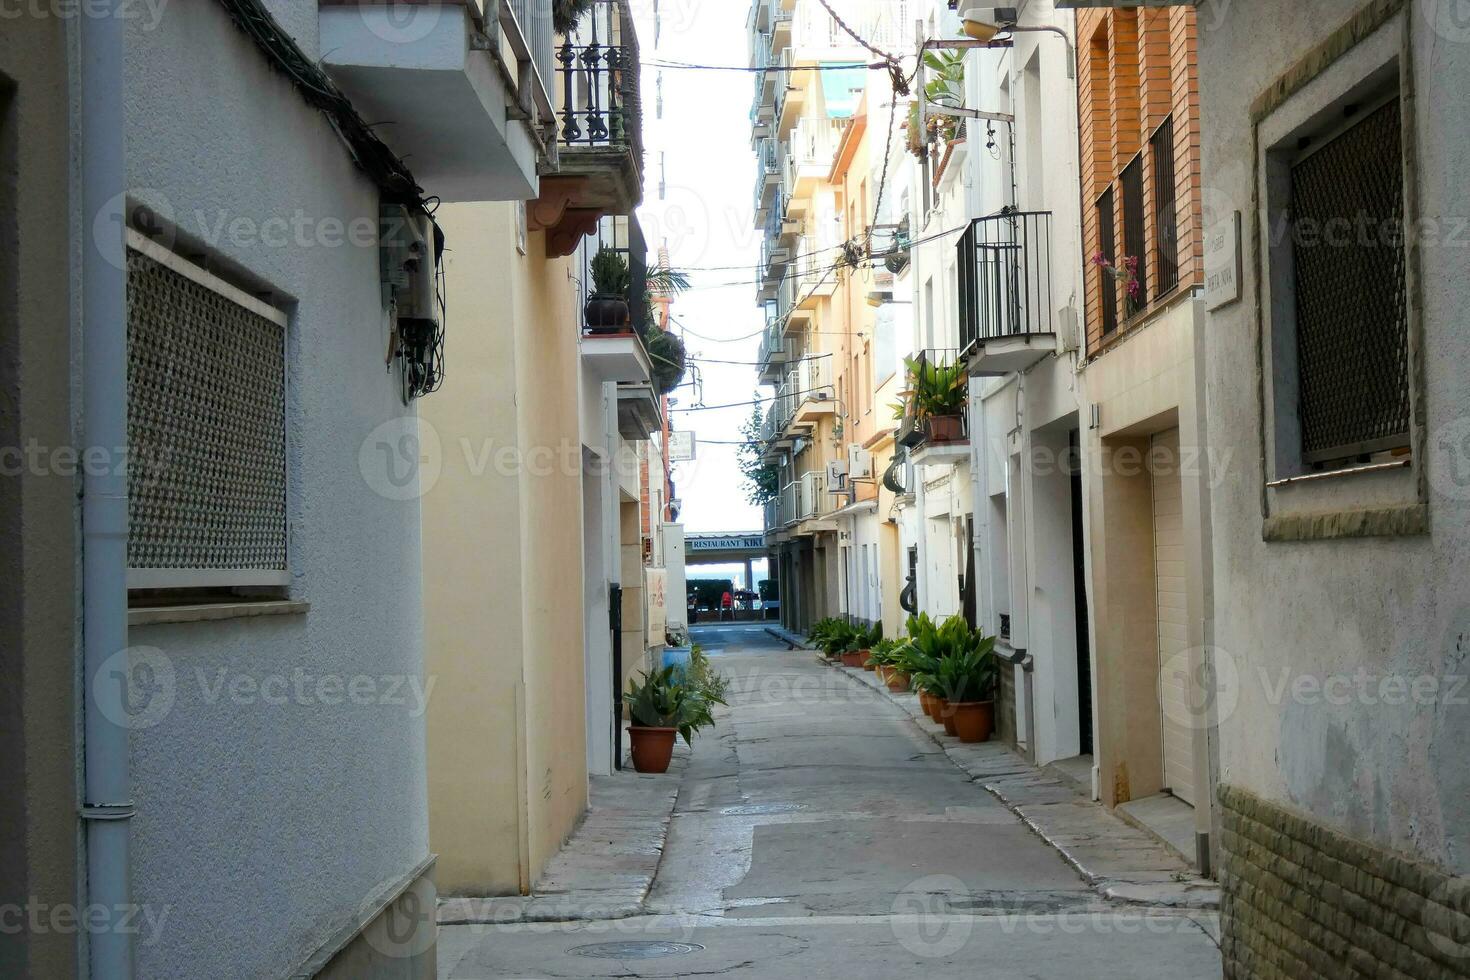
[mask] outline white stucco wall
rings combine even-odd
[[[128,180],[135,192],[219,258],[291,298],[288,431],[293,598],[311,602],[306,615],[132,629],[131,643],[161,648],[174,666],[174,704],[161,723],[134,733],[134,901],[170,909],[162,936],[138,949],[140,977],[254,977],[283,975],[352,918],[372,890],[411,871],[428,854],[422,707],[411,694],[405,704],[323,704],[315,699],[315,677],[375,678],[383,695],[387,684],[418,685],[422,668],[418,504],[381,497],[359,471],[358,450],[376,426],[405,416],[394,377],[384,371],[385,338],[376,247],[266,242],[239,229],[264,228],[267,220],[377,218],[378,192],[353,164],[325,118],[309,108],[215,4],[174,4],[152,32],[131,21],[127,40]],[[289,686],[285,705],[230,694],[231,686],[299,673],[307,675],[304,699]]]
[[[1206,209],[1245,213],[1243,301],[1210,313],[1205,324],[1210,432],[1216,449],[1234,454],[1214,498],[1215,625],[1220,657],[1235,667],[1239,687],[1220,701],[1221,779],[1302,811],[1341,830],[1442,863],[1458,874],[1470,873],[1470,722],[1463,679],[1470,671],[1470,490],[1465,413],[1470,396],[1465,370],[1470,346],[1464,311],[1470,307],[1470,284],[1464,273],[1470,242],[1461,216],[1470,214],[1470,181],[1466,180],[1470,109],[1470,32],[1446,4],[1412,2],[1409,35],[1417,96],[1406,119],[1417,141],[1419,213],[1440,223],[1421,243],[1424,356],[1421,402],[1428,452],[1414,464],[1425,478],[1431,532],[1423,536],[1271,544],[1262,540],[1261,409],[1255,390],[1259,331],[1253,299],[1259,277],[1251,251],[1252,139],[1245,109],[1264,87],[1357,10],[1353,0],[1301,0],[1288,10],[1259,0],[1249,3],[1206,3],[1201,10],[1200,77]],[[1376,684],[1391,677],[1425,685],[1424,696],[1386,704]],[[1355,677],[1367,676],[1372,703],[1362,697]]]

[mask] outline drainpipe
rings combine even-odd
[[[121,928],[130,906],[130,820],[133,814],[129,767],[129,730],[124,726],[126,685],[100,673],[116,669],[107,661],[128,646],[126,559],[128,522],[125,460],[126,432],[126,283],[123,220],[113,226],[98,218],[125,208],[124,120],[124,19],[116,8],[78,19],[81,55],[80,142],[81,200],[85,235],[82,253],[82,444],[108,452],[110,466],[85,468],[82,487],[83,601],[82,605],[85,761],[82,816],[86,837],[86,905],[107,908],[111,926],[88,934],[91,980],[130,980],[133,976],[132,931]]]

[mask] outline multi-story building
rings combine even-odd
[[[1199,700],[1198,679],[1204,665],[1211,588],[1209,447],[1204,412],[1202,305],[1197,294],[1204,282],[1196,54],[1197,14],[1186,4],[1151,8],[1096,8],[1076,11],[1077,86],[1084,268],[1082,389],[1087,423],[1080,433],[1093,660],[1092,695],[1079,709],[1093,715],[1094,785],[1106,806],[1119,806],[1166,792],[1178,806],[1194,807],[1195,846],[1182,842],[1180,849],[1208,868],[1213,794],[1212,730],[1188,709]]]
[[[410,26],[383,6],[230,0],[173,6],[156,18],[119,10],[39,13],[8,22],[0,42],[0,167],[19,178],[0,185],[0,237],[20,245],[0,266],[3,336],[6,406],[21,406],[14,444],[51,447],[6,494],[20,494],[22,523],[8,526],[4,629],[20,631],[6,668],[22,684],[0,727],[25,733],[26,753],[5,763],[22,833],[5,841],[25,872],[19,902],[128,917],[52,934],[28,931],[0,971],[15,976],[434,976],[433,867],[426,796],[420,533],[417,404],[444,379],[443,335],[456,329],[436,300],[435,264],[445,255],[434,203],[534,197],[549,102],[551,49],[544,4],[500,3],[493,23],[479,3],[417,6]],[[478,42],[491,32],[510,41],[491,51]]]
[[[1222,918],[1226,976],[1329,975],[1348,962],[1359,976],[1463,977],[1470,934],[1470,772],[1465,765],[1467,664],[1470,660],[1470,530],[1465,313],[1470,300],[1464,266],[1466,180],[1466,78],[1470,76],[1470,33],[1448,4],[1314,0],[1283,9],[1264,3],[1202,4],[1199,63],[1206,248],[1204,357],[1211,445],[1224,462],[1212,500],[1214,599],[1211,697],[1204,705],[1219,727]]]
[[[993,116],[968,122],[971,144],[994,152],[972,152],[969,158],[979,206],[955,248],[961,345],[967,352],[967,370],[976,380],[971,424],[974,437],[978,624],[997,638],[1003,652],[1024,662],[1004,668],[999,713],[1001,735],[1024,747],[1039,765],[1080,756],[1084,769],[1093,750],[1090,620],[1088,602],[1081,432],[1086,425],[1081,399],[1079,333],[1083,278],[1076,117],[1048,107],[1076,104],[1071,14],[1034,1],[1020,6],[1011,46],[967,55],[967,104]]]
[[[778,469],[778,496],[766,506],[766,520],[784,621],[795,629],[850,610],[844,596],[854,585],[839,536],[852,543],[852,528],[840,529],[835,514],[848,504],[849,447],[855,429],[872,411],[872,314],[857,256],[867,248],[882,175],[871,174],[871,120],[863,107],[869,72],[859,65],[867,54],[817,0],[765,0],[751,6],[751,63],[758,68],[752,121],[757,160],[754,216],[762,233],[760,298],[767,312],[767,334],[761,348],[760,379],[777,389],[765,420],[763,439],[768,463]],[[835,6],[844,21],[878,44],[895,46],[903,36],[908,5],[852,0]]]
[[[545,135],[552,154],[535,195],[525,203],[444,205],[439,219],[458,244],[447,266],[447,287],[468,334],[457,348],[458,377],[423,412],[444,456],[436,484],[425,496],[425,630],[429,668],[440,689],[429,710],[430,840],[439,857],[438,883],[445,894],[481,896],[527,892],[586,810],[589,774],[611,773],[618,755],[618,697],[626,674],[646,661],[643,536],[640,532],[640,445],[663,426],[641,304],[633,303],[627,328],[593,333],[583,315],[591,292],[591,258],[606,248],[624,258],[635,296],[644,284],[648,251],[633,213],[643,191],[638,36],[627,2],[597,4],[558,45],[555,64],[546,80],[557,115]]]

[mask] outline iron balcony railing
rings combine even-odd
[[[778,529],[784,525],[780,516],[780,501],[779,497],[765,502],[763,510],[764,527],[767,532]]]
[[[849,124],[849,120],[804,117],[797,124],[791,135],[789,155],[795,170],[814,166],[825,174],[830,169],[843,133]]]
[[[977,341],[999,337],[1054,332],[1053,292],[1051,278],[1051,212],[1007,212],[974,220],[957,245],[960,340],[965,349]]]
[[[640,61],[635,29],[625,0],[597,0],[556,52],[557,70],[562,89],[561,122],[558,142],[566,148],[629,147],[636,162],[643,159],[640,86]]]

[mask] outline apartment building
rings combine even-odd
[[[1212,499],[1215,688],[1209,706],[1219,725],[1223,949],[1228,977],[1258,977],[1286,969],[1318,975],[1349,961],[1362,976],[1461,977],[1465,971],[1469,824],[1463,687],[1470,633],[1467,571],[1466,358],[1464,253],[1465,168],[1466,27],[1445,4],[1313,0],[1283,11],[1270,4],[1202,4],[1199,66],[1206,223],[1205,353],[1211,445],[1230,459]]]
[[[635,296],[645,280],[649,252],[633,213],[643,194],[639,39],[628,3],[596,4],[556,46],[556,59],[545,79],[556,116],[543,135],[555,160],[539,180],[539,194],[522,203],[445,205],[439,220],[458,243],[446,267],[447,287],[471,334],[458,347],[462,373],[422,413],[444,452],[436,484],[424,497],[426,659],[441,688],[428,713],[430,840],[439,857],[439,884],[443,894],[478,896],[526,893],[586,810],[589,774],[611,773],[618,755],[618,696],[628,672],[647,661],[639,447],[663,427],[644,330],[646,312],[634,303],[627,328],[594,332],[586,318],[593,257],[606,249],[622,258]]]
[[[4,577],[23,696],[6,702],[5,729],[25,732],[27,752],[14,761],[22,833],[5,841],[28,875],[18,905],[100,909],[150,923],[146,932],[117,923],[23,937],[6,975],[107,977],[205,975],[434,976],[433,867],[426,798],[419,487],[416,407],[444,380],[443,334],[455,330],[434,295],[445,240],[431,213],[438,202],[530,198],[546,158],[537,141],[552,104],[524,82],[552,53],[529,3],[501,4],[493,24],[478,3],[419,7],[414,31],[377,6],[228,0],[141,11],[15,17],[0,40],[5,168],[0,214],[28,275],[4,267],[5,325],[6,405],[20,405],[14,444],[49,448],[6,493],[20,495],[22,523],[10,528],[17,575]],[[490,29],[515,42],[494,53],[475,44]]]
[[[1041,765],[1068,759],[1090,779],[1094,722],[1081,434],[1086,425],[1081,388],[1082,353],[1079,349],[1083,278],[1076,115],[1048,110],[1076,102],[1072,14],[1040,2],[1022,4],[1011,47],[968,54],[967,104],[995,114],[993,119],[969,121],[971,142],[992,152],[972,152],[972,181],[978,192],[977,213],[955,246],[961,337],[976,395],[971,420],[976,443],[975,476],[978,624],[996,637],[1005,656],[1023,661],[1004,667],[998,713],[1001,733]]]
[[[1095,780],[1099,797],[1111,807],[1165,794],[1179,805],[1194,807],[1195,857],[1200,867],[1210,868],[1210,822],[1215,783],[1211,728],[1190,706],[1200,704],[1212,579],[1209,522],[1212,469],[1204,412],[1202,304],[1197,293],[1203,284],[1196,12],[1186,5],[1152,8],[1098,8],[1076,11],[1077,84],[1082,214],[1082,253],[1086,258],[1081,382],[1088,426],[1080,434],[1090,576]]]
[[[855,590],[866,597],[876,579],[876,534],[868,542],[872,570],[865,580],[853,520],[860,510],[875,510],[876,490],[865,476],[849,486],[847,475],[853,463],[869,458],[872,450],[849,451],[855,431],[872,432],[874,315],[866,297],[871,283],[854,259],[866,247],[882,174],[872,174],[871,135],[876,118],[866,109],[871,74],[860,66],[866,54],[817,0],[768,0],[751,6],[751,63],[758,68],[752,121],[757,160],[755,219],[763,234],[761,298],[768,318],[758,377],[777,389],[762,431],[767,462],[779,471],[779,494],[766,507],[767,533],[780,586],[783,621],[798,629],[824,617],[848,613]],[[908,5],[853,1],[835,6],[842,18],[879,44],[896,44],[903,37]],[[877,619],[877,603],[864,599],[861,608]],[[881,132],[889,127],[885,108]]]

